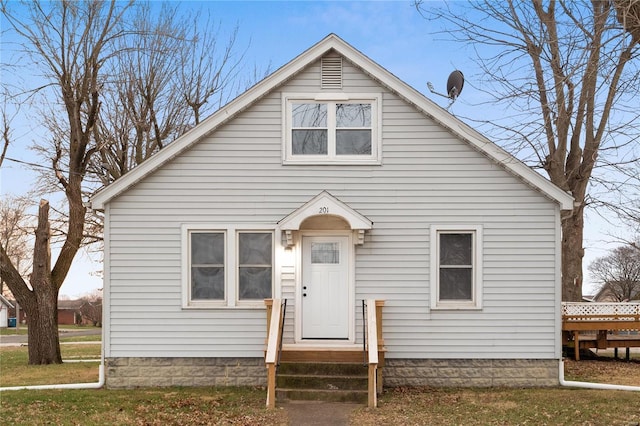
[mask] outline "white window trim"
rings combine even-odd
[[[357,165],[381,165],[382,113],[382,95],[378,93],[349,93],[339,92],[335,93],[321,92],[316,94],[302,93],[283,93],[282,98],[282,110],[284,115],[282,122],[282,160],[285,165],[313,164],[324,165],[344,164]],[[359,103],[371,103],[372,109],[372,121],[371,125],[372,137],[371,156],[343,155],[339,156],[319,155],[293,155],[291,143],[292,125],[291,115],[292,111],[291,107],[292,103],[301,101],[316,102],[321,103],[342,102]]]
[[[483,279],[483,229],[482,225],[447,225],[431,225],[430,230],[430,306],[432,310],[465,310],[482,309]],[[472,290],[473,300],[469,301],[439,301],[439,240],[438,235],[440,231],[449,232],[472,233],[473,267],[473,275]]]
[[[238,285],[239,281],[238,272],[238,232],[271,232],[273,237],[272,254],[273,273],[272,278],[272,298],[278,298],[280,289],[276,284],[280,282],[279,251],[284,250],[282,246],[280,232],[276,232],[275,224],[224,224],[210,223],[198,224],[181,224],[181,275],[182,309],[218,309],[235,308],[264,309],[264,300],[238,301]],[[225,300],[191,300],[190,235],[194,232],[223,232],[225,236]]]

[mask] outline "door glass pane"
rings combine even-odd
[[[293,155],[327,155],[328,151],[327,130],[318,130],[296,129],[292,129],[292,151]]]
[[[292,127],[322,127],[327,128],[327,104],[320,104],[312,103],[310,104],[292,104]]]
[[[440,236],[440,265],[472,265],[472,233],[442,233]]]
[[[472,300],[472,268],[440,268],[440,300]]]
[[[340,260],[339,243],[330,243],[311,242],[311,264],[338,264]]]
[[[372,151],[371,136],[371,130],[366,129],[360,130],[348,130],[336,130],[336,155],[371,155]]]
[[[337,127],[371,127],[371,104],[336,104],[336,123]]]

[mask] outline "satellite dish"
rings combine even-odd
[[[464,84],[464,77],[462,72],[458,70],[454,70],[449,76],[447,82],[447,93],[450,99],[455,100],[459,96],[463,88]]]
[[[432,83],[427,81],[427,85],[430,91],[433,93],[450,99],[449,107],[453,103],[460,94],[463,88],[464,84],[464,77],[462,72],[458,70],[454,70],[449,76],[447,82],[447,95],[435,91]]]

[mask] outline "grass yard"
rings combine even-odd
[[[392,425],[396,426],[411,425],[579,425],[626,426],[640,424],[640,393],[635,392],[613,391],[580,390],[564,388],[536,389],[440,389],[422,388],[418,389],[398,388],[387,392],[379,399],[379,408],[374,410],[363,408],[356,411],[351,418],[351,425]]]
[[[396,388],[386,390],[379,400],[379,408],[374,410],[363,407],[355,410],[351,417],[351,425],[612,425],[628,426],[640,424],[640,392],[608,391],[563,388],[515,389]],[[287,411],[280,409],[269,411],[264,408],[266,392],[263,388],[153,388],[128,390],[65,390],[11,391],[0,393],[0,410],[3,424],[22,425],[120,425],[124,424],[153,425],[287,425]],[[27,347],[0,348],[0,385],[88,382],[95,382],[98,378],[97,363],[72,363],[50,366],[27,366]],[[640,386],[640,354],[635,354],[632,362],[607,360],[565,361],[566,380],[593,381]],[[61,345],[63,359],[87,359],[100,357],[100,344]]]
[[[286,425],[288,421],[286,413],[282,410],[267,411],[264,407],[265,390],[256,388],[168,388],[164,389],[102,390],[14,391],[1,393],[0,408],[3,424],[20,425],[161,425]]]
[[[59,338],[61,343],[68,342],[100,342],[102,338],[101,329],[100,327],[73,325],[63,325],[59,327]],[[28,328],[23,325],[18,330],[15,328],[0,328],[0,336],[28,335]],[[88,330],[98,332],[95,334],[84,336],[67,336],[67,332],[78,331],[88,331]]]
[[[101,342],[102,338],[101,334],[96,335],[78,336],[65,337],[65,335],[61,333],[59,339],[61,343],[74,342]]]
[[[89,383],[98,381],[98,368],[99,362],[77,362],[52,365],[42,365],[32,366],[28,365],[28,358],[27,347],[5,347],[0,349],[0,386],[4,387],[24,385],[56,384],[69,383]],[[61,345],[62,360],[77,360],[100,359],[101,344],[83,344],[81,345]]]
[[[27,327],[22,325],[20,325],[22,326],[18,329],[14,327],[6,327],[0,328],[0,336],[4,336],[23,335],[27,335],[28,331]]]

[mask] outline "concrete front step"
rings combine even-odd
[[[298,389],[304,388],[308,389],[329,390],[367,390],[368,381],[368,377],[348,376],[341,376],[343,377],[333,376],[305,375],[289,375],[277,374],[276,387]]]
[[[362,364],[342,363],[317,363],[303,362],[295,363],[289,362],[280,364],[276,378],[276,399],[281,400],[314,400],[330,402],[350,402],[367,403],[368,371]]]
[[[345,390],[329,390],[307,389],[284,389],[276,389],[276,397],[277,401],[295,400],[322,401],[327,402],[349,402],[366,404],[368,400],[368,396],[367,391]]]
[[[283,362],[278,368],[278,374],[293,375],[315,375],[338,376],[361,376],[366,378],[368,373],[368,367],[362,364],[348,363],[343,363],[297,362]]]

